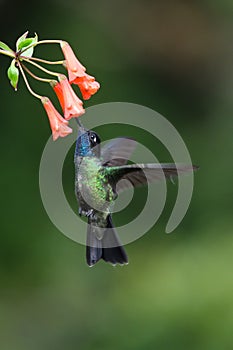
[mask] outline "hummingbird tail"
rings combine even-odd
[[[124,248],[120,242],[116,231],[114,228],[110,214],[107,218],[106,227],[106,233],[105,231],[102,239],[98,239],[96,233],[96,229],[99,229],[95,226],[91,226],[91,221],[88,226],[87,239],[86,255],[87,265],[91,266],[95,265],[101,258],[105,261],[114,265],[118,264],[123,265],[128,263],[127,255]]]

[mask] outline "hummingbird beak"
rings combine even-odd
[[[87,132],[88,130],[84,128],[84,127],[79,118],[74,118],[77,123],[79,127],[78,132],[78,137]]]
[[[79,118],[75,117],[77,118],[74,118],[77,123],[79,128],[78,129],[78,138],[86,132],[86,131]]]
[[[83,127],[83,126],[79,118],[77,117],[75,118],[74,118],[77,123],[79,127]]]

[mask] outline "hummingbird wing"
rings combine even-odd
[[[130,158],[137,145],[137,142],[130,138],[123,137],[119,138],[116,138],[109,142],[104,146],[103,147],[101,151],[101,155],[102,165],[111,167],[116,166],[120,166],[125,165]]]
[[[166,164],[153,163],[155,164],[134,164],[115,167],[108,168],[106,169],[109,177],[110,182],[115,185],[121,180],[128,180],[126,181],[122,181],[118,184],[117,188],[117,192],[119,193],[126,189],[130,188],[131,186],[138,187],[148,183],[155,182],[163,179],[164,177],[172,181],[179,173],[187,173],[198,169],[198,167],[190,165],[169,164],[165,163]]]

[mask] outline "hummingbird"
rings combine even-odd
[[[123,265],[128,264],[128,258],[125,249],[121,243],[113,224],[112,219],[112,211],[114,203],[119,193],[132,186],[137,187],[161,179],[165,177],[172,180],[180,172],[186,172],[195,170],[197,166],[178,166],[175,164],[161,164],[157,163],[151,164],[127,164],[130,157],[137,145],[136,141],[128,137],[120,137],[112,140],[102,147],[100,137],[96,132],[84,128],[80,121],[76,118],[79,128],[74,157],[75,169],[75,193],[79,206],[79,215],[86,217],[88,221],[86,245],[86,262],[90,267],[94,265],[101,259],[115,266],[117,264]]]

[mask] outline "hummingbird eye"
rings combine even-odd
[[[94,143],[98,142],[97,141],[97,139],[96,134],[92,133],[90,136],[91,141]]]

